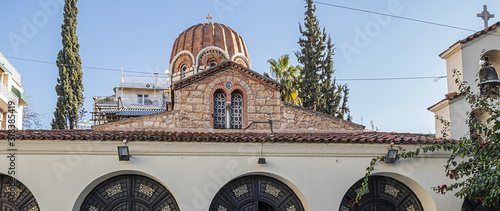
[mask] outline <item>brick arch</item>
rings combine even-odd
[[[180,70],[182,66],[182,65],[186,65],[187,68],[186,75],[189,71],[190,73],[192,68],[193,70],[195,65],[194,58],[194,57],[190,52],[186,51],[181,51],[175,56],[171,65],[170,66],[170,72],[172,80],[174,77],[175,76],[179,75]]]
[[[222,77],[214,80],[211,84],[206,87],[204,92],[204,96],[209,96],[204,98],[206,100],[205,103],[209,103],[210,107],[210,113],[213,115],[214,108],[213,101],[214,94],[219,91],[226,95],[226,105],[230,105],[231,99],[231,93],[237,92],[241,94],[243,98],[243,129],[248,125],[248,105],[249,97],[252,93],[247,84],[242,80],[238,79],[234,79],[230,81],[225,78],[226,77]],[[229,81],[234,85],[230,90],[225,86]],[[212,117],[209,124],[213,126],[213,119]]]
[[[218,78],[217,78],[209,84],[206,87],[203,93],[203,96],[213,96],[215,90],[217,86],[218,85],[223,82],[230,82],[224,77],[220,77]],[[241,88],[240,89],[244,92],[246,96],[252,96],[253,94],[252,90],[251,90],[249,85],[243,80],[236,78],[232,78],[234,79],[230,81],[232,81],[239,84]],[[204,100],[206,101],[203,103],[211,103],[210,98],[205,97]],[[224,90],[224,87],[220,87],[223,88]]]
[[[205,48],[201,50],[197,56],[196,63],[197,64],[196,68],[197,72],[200,71],[200,67],[203,66],[206,68],[209,64],[210,61],[214,61],[218,64],[229,58],[229,55],[222,49],[218,47],[214,46],[210,46]]]
[[[195,63],[194,56],[188,51],[181,51],[174,57],[173,61],[170,66],[171,75],[172,74],[179,71],[179,67],[183,64],[185,64],[189,67],[187,68],[193,67]]]
[[[238,53],[232,56],[231,60],[239,64],[251,69],[251,64],[247,57],[246,57],[242,54],[240,53]]]

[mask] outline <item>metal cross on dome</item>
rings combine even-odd
[[[477,14],[477,17],[481,17],[484,21],[484,25],[485,29],[488,28],[489,24],[488,26],[488,21],[490,18],[494,18],[494,14],[490,14],[487,10],[487,5],[483,5],[483,10],[482,12]]]
[[[208,17],[207,15],[206,18],[208,21],[208,23],[211,23],[211,19],[213,19],[213,16],[212,18],[211,13],[208,13]]]

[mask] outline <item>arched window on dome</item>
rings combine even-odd
[[[214,129],[225,129],[226,127],[226,97],[224,93],[220,92],[216,92],[213,97],[213,119]]]
[[[238,92],[233,92],[231,95],[230,119],[230,128],[233,129],[242,129],[243,125],[243,98],[242,94]]]
[[[186,76],[187,67],[184,63],[181,67],[180,75],[181,79],[184,79]]]
[[[210,68],[216,66],[217,64],[217,62],[212,60],[212,61],[209,62],[209,66]]]

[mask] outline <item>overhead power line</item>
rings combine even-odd
[[[374,81],[391,80],[405,80],[424,79],[434,79],[434,81],[437,81],[442,78],[446,78],[446,76],[423,76],[421,77],[403,77],[385,78],[371,78],[353,79],[335,79],[338,81]]]
[[[406,20],[416,22],[427,24],[434,25],[442,27],[450,28],[467,31],[471,32],[475,32],[478,30],[474,30],[455,26],[444,24],[428,21],[411,18],[400,16],[389,14],[377,12],[366,10],[355,8],[344,6],[328,3],[317,1],[313,1],[317,4],[334,7],[350,10],[367,13],[380,15],[390,17]]]
[[[446,76],[420,76],[418,77],[409,77],[379,78],[354,78],[338,79],[335,80],[339,81],[373,81],[392,80],[405,80],[426,79],[434,79],[434,81],[436,81],[442,78],[446,78]],[[44,61],[32,59],[22,58],[17,57],[5,56],[7,58],[20,60],[25,61],[40,63],[49,64],[55,65],[57,63],[54,62]],[[82,66],[82,68],[91,69],[122,72],[122,70],[117,69],[105,68],[98,67]],[[150,72],[125,70],[124,70],[123,71],[124,72],[132,73],[147,74],[153,74]],[[70,65],[64,65],[67,66],[72,66]]]
[[[7,58],[21,60],[26,61],[39,63],[50,64],[56,65],[56,62],[43,61],[39,60],[30,59],[22,58],[17,57],[5,56]],[[120,69],[115,69],[98,67],[86,66],[82,66],[82,68],[86,69],[103,70],[110,71],[121,72],[122,70]],[[124,70],[122,71],[125,72],[129,73],[146,74],[152,74],[154,73],[141,71]],[[65,66],[71,66],[73,65],[64,64],[60,64],[58,65]]]

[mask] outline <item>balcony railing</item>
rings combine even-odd
[[[2,65],[11,73],[13,80],[17,82],[20,86],[21,84],[21,75],[17,70],[7,59],[0,51],[0,62],[4,64]]]
[[[167,89],[168,89],[169,85],[169,81],[167,77],[153,77],[133,76],[123,76],[123,80],[120,84],[121,87],[131,87],[146,88]]]
[[[8,99],[15,102],[17,105],[18,101],[18,97],[11,92],[13,91],[10,91],[8,87],[4,84],[0,84],[0,93],[4,94],[7,98]]]
[[[150,96],[150,98],[141,98],[140,102],[137,97],[124,97],[120,98],[121,102],[120,102],[118,98],[111,96],[106,97],[98,96],[94,97],[94,98],[96,105],[101,106],[119,106],[119,107],[123,106],[127,107],[128,106],[137,106],[144,107],[142,106],[153,107],[159,107],[164,108],[166,107],[166,103],[170,102],[168,96],[169,95],[165,96],[158,96],[156,97]]]
[[[118,101],[119,102],[117,98],[113,97],[108,97],[110,96],[105,97],[98,96],[94,97],[95,103],[101,105],[118,105]]]

